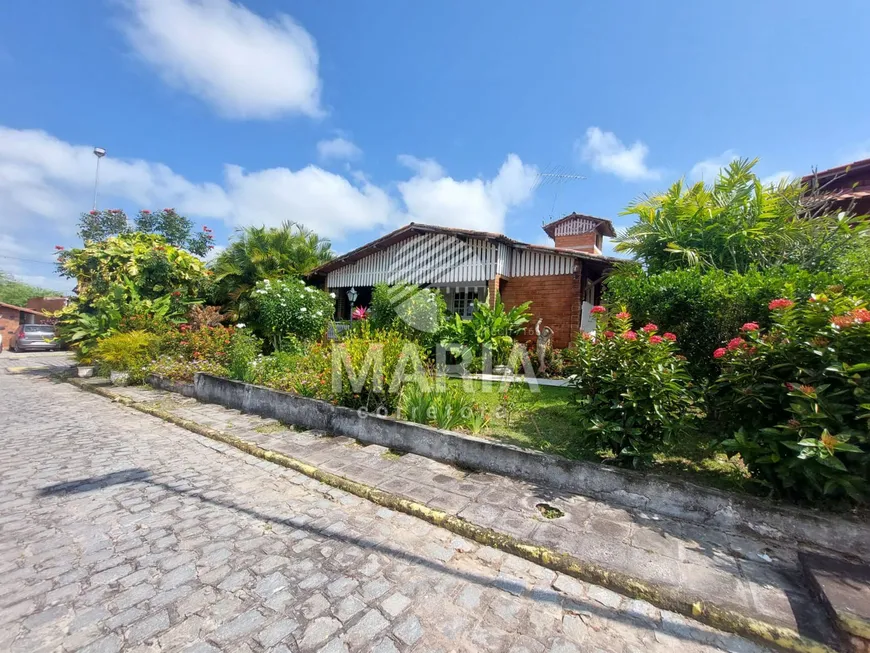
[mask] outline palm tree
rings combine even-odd
[[[211,265],[216,281],[216,300],[225,307],[233,319],[245,318],[251,313],[250,294],[257,282],[264,279],[273,279],[291,275],[305,275],[334,257],[330,241],[322,238],[312,231],[295,222],[286,221],[279,227],[247,227],[237,230],[236,237]]]

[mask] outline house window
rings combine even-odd
[[[452,296],[452,312],[459,315],[464,319],[470,318],[474,309],[474,302],[482,297],[480,289],[467,289],[459,289],[455,290]]]

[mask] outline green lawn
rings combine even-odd
[[[481,436],[526,448],[534,449],[576,460],[602,461],[602,457],[598,452],[585,447],[579,435],[581,431],[572,402],[573,390],[566,388],[539,386],[540,392],[523,391],[519,393],[513,410],[508,414],[499,408],[504,406],[503,394],[495,383],[490,391],[482,391],[479,382],[475,384],[474,402],[486,407],[493,418]],[[674,445],[666,452],[656,455],[652,471],[665,475],[675,476],[706,485],[728,490],[745,492],[750,490],[748,474],[743,466],[714,450],[715,443],[712,438],[698,435]],[[462,385],[462,380],[450,379],[448,383]]]

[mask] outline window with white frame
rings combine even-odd
[[[475,300],[482,300],[483,292],[483,288],[455,288],[452,293],[452,302],[449,306],[450,310],[464,319],[470,318],[473,312]]]

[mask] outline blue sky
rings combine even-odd
[[[350,249],[411,220],[499,231],[525,241],[546,243],[540,223],[573,211],[608,217],[625,226],[618,214],[636,196],[662,189],[679,177],[708,177],[733,156],[758,156],[761,175],[800,174],[870,156],[870,93],[860,51],[870,25],[870,2],[844,0],[833,13],[809,2],[547,2],[342,3],[248,0],[243,4],[222,0],[48,0],[0,5],[0,217],[0,268],[31,281],[66,290],[70,284],[52,277],[53,245],[76,246],[75,221],[92,203],[95,144],[109,150],[102,169],[100,207],[128,209],[173,207],[213,229],[221,246],[238,226],[296,220],[331,238],[338,252]],[[538,173],[555,169],[587,177],[559,185],[537,184]]]

